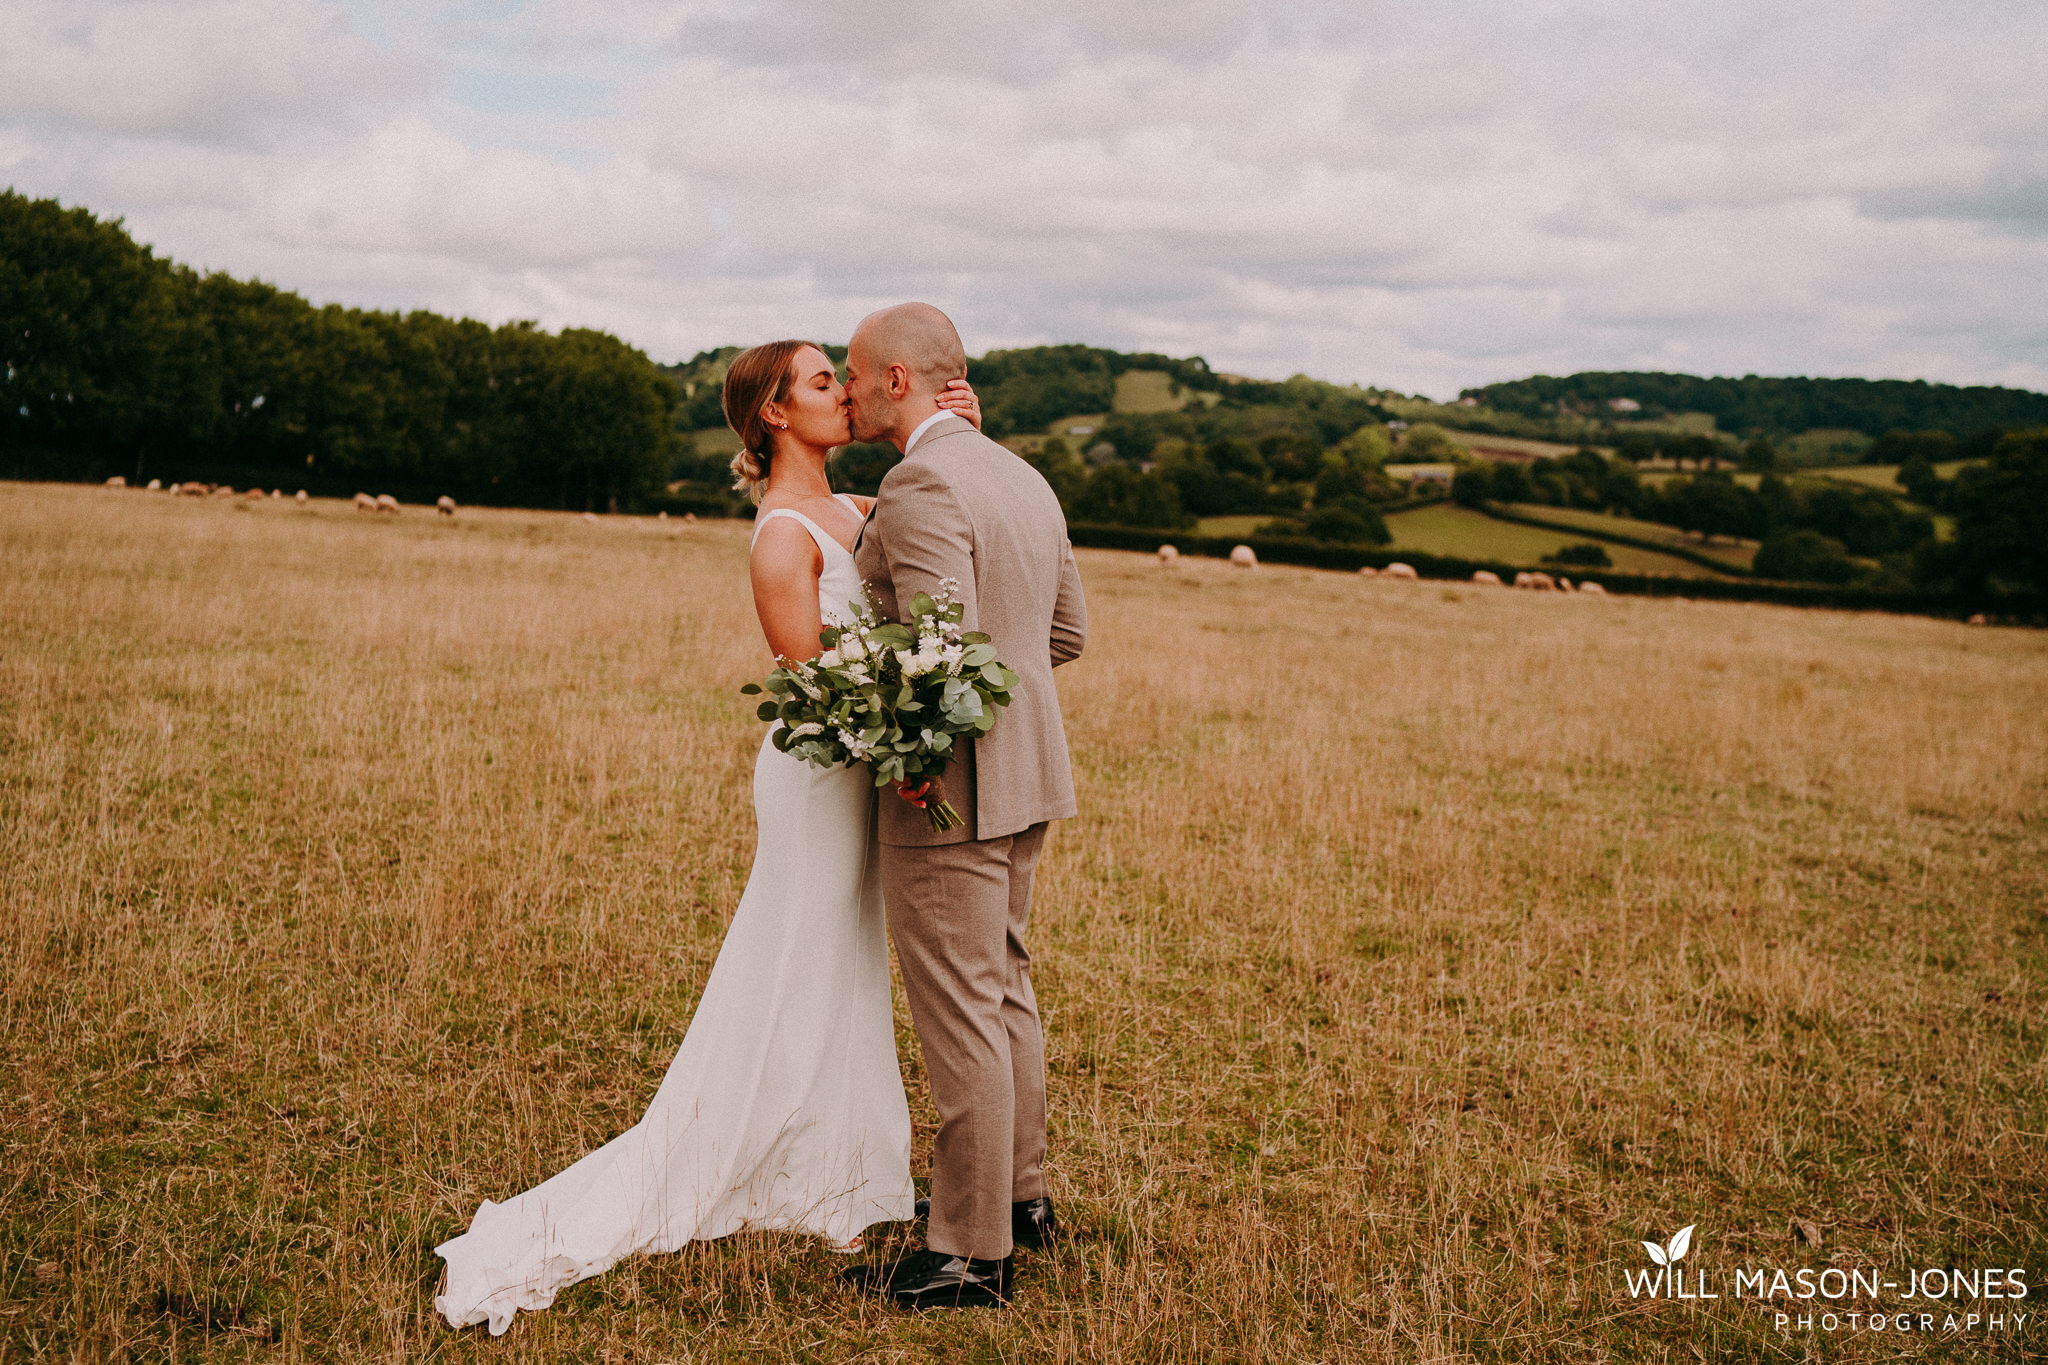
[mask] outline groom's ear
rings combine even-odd
[[[900,400],[908,397],[911,389],[907,367],[901,364],[893,364],[888,367],[888,391],[892,399]]]

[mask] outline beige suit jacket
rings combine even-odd
[[[1086,627],[1085,600],[1058,499],[1044,478],[1020,457],[976,431],[964,418],[949,417],[929,427],[881,483],[876,504],[855,545],[856,565],[883,618],[900,620],[918,591],[938,596],[942,579],[957,579],[965,629],[985,631],[1020,682],[987,736],[965,743],[944,776],[948,796],[964,820],[960,829],[933,832],[925,813],[885,791],[880,798],[879,833],[884,844],[916,846],[994,839],[1077,813],[1071,767],[1052,670],[1082,653]]]

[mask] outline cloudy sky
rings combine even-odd
[[[318,300],[609,328],[663,360],[789,333],[841,340],[867,308],[915,296],[949,309],[972,350],[1061,340],[1205,356],[1219,368],[1274,378],[1296,372],[1447,396],[1466,384],[1591,368],[1888,376],[2048,388],[2048,11],[2042,0],[1719,0],[1711,4],[1529,0],[978,3],[960,0],[9,0],[0,45],[0,182],[123,218],[138,237],[188,264],[276,281]]]

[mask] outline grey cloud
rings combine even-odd
[[[312,0],[211,0],[175,5],[132,0],[18,0],[8,16],[8,33],[0,42],[0,119],[105,133],[208,142],[277,141],[294,128],[349,126],[365,113],[421,94],[431,78],[427,61],[376,50],[353,32],[338,9]]]
[[[0,154],[21,187],[125,214],[174,253],[354,302],[429,306],[613,327],[663,356],[796,330],[837,337],[875,303],[922,295],[953,310],[975,346],[1066,340],[1207,355],[1219,367],[1265,375],[1303,371],[1438,393],[1531,370],[1650,365],[1732,372],[1890,373],[2047,384],[2048,257],[2044,103],[2027,57],[2048,33],[2039,7],[1737,3],[1693,10],[1576,0],[1549,6],[1302,3],[1279,8],[1229,0],[1140,9],[1064,0],[1025,9],[904,0],[865,6],[648,0],[543,0],[485,23],[469,5],[410,12],[380,0],[399,75],[346,75],[385,102],[353,122],[327,120],[317,72],[298,103],[209,77],[224,142],[190,146],[192,114],[136,116],[114,96],[0,95]],[[486,119],[449,98],[447,72],[476,69],[608,83],[609,97]],[[247,62],[198,24],[167,45],[231,74]],[[311,0],[287,0],[299,34],[333,18]]]

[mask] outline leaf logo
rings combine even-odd
[[[1660,1266],[1674,1265],[1687,1253],[1696,1224],[1686,1226],[1673,1235],[1667,1247],[1648,1241],[1641,1243],[1654,1263]]]

